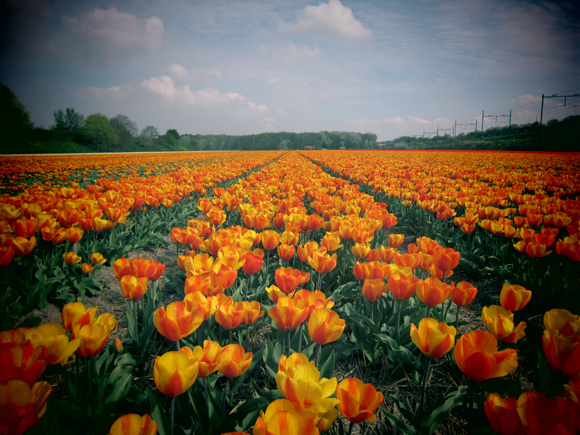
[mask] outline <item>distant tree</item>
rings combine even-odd
[[[83,115],[75,111],[75,109],[66,107],[65,111],[59,109],[53,112],[55,123],[53,127],[54,130],[60,130],[72,132],[78,132],[82,128],[85,119]]]
[[[100,113],[95,113],[87,116],[81,132],[85,137],[93,142],[97,147],[97,152],[99,152],[101,147],[107,146],[109,151],[111,145],[116,143],[117,139],[117,135],[111,126],[107,117]]]
[[[6,86],[0,83],[0,137],[7,143],[13,144],[25,141],[33,126],[30,120],[29,114],[16,95]]]
[[[109,120],[109,124],[116,134],[117,135],[117,139],[115,143],[115,152],[119,151],[124,148],[126,148],[133,144],[134,136],[138,134],[138,129],[136,123],[131,120],[128,116],[119,114]]]
[[[180,136],[176,129],[170,129],[166,131],[166,136],[171,135],[175,140],[179,140],[180,138]]]
[[[151,138],[151,139],[155,139],[159,137],[159,132],[157,128],[151,125],[147,125],[141,132],[141,135],[147,136]]]

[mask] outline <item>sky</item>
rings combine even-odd
[[[152,124],[163,134],[170,128],[182,134],[225,134],[240,135],[283,131],[294,132],[343,131],[376,133],[380,142],[403,136],[430,136],[447,133],[471,131],[504,126],[515,124],[539,122],[542,98],[545,93],[543,122],[580,114],[580,97],[559,97],[580,94],[580,3],[576,0],[541,1],[505,0],[166,0],[0,0],[0,82],[11,88],[29,112],[36,127],[50,128],[54,123],[54,110],[70,107],[83,114],[126,115],[141,129]]]

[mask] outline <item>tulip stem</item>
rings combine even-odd
[[[303,334],[303,323],[301,323],[299,329],[299,341],[298,352],[301,353],[302,338]]]
[[[425,408],[425,400],[427,381],[428,383],[430,373],[431,365],[431,358],[427,357],[428,359],[425,371],[423,380],[422,391],[420,409],[421,413]]]
[[[426,318],[429,318],[431,313],[431,308],[433,307],[429,306],[427,308]]]
[[[318,368],[319,361],[321,352],[321,348],[322,346],[320,343],[317,347],[316,355],[315,360],[315,366]]]
[[[224,388],[223,405],[223,416],[225,420],[226,410],[225,412],[226,407],[227,395],[229,386],[230,378],[227,378]]]
[[[245,301],[248,301],[248,296],[250,292],[251,288],[252,279],[253,275],[250,275],[248,279],[246,290],[245,299]]]
[[[174,433],[174,427],[175,401],[175,397],[173,397],[171,398],[170,407],[170,431],[171,435],[175,434]]]
[[[319,273],[318,278],[316,289],[317,290],[321,290],[322,280],[322,275],[323,277],[322,273]]]
[[[207,376],[203,378],[204,384],[205,400],[206,404],[210,405],[209,404],[209,398],[208,385]],[[209,406],[208,408],[208,417],[209,415]]]
[[[459,314],[460,306],[457,306],[456,315],[455,324],[455,328],[457,332],[458,324]]]
[[[402,299],[399,299],[398,302],[397,324],[396,334],[397,336],[397,343],[399,343],[400,335],[400,321],[401,307]]]
[[[442,322],[446,322],[448,312],[449,312],[452,301],[453,300],[449,299],[447,306],[445,309],[443,317]]]
[[[290,328],[287,332],[288,351],[288,356],[292,355],[291,354],[291,331]]]
[[[176,351],[179,351],[180,349],[180,340],[178,340],[180,339],[176,340],[175,344],[176,346]]]
[[[351,420],[349,428],[348,435],[351,435],[353,430],[354,424],[353,420],[352,422]]]

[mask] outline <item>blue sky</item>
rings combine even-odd
[[[99,112],[111,117],[121,113],[136,122],[140,130],[151,124],[162,133],[174,127],[180,134],[250,134],[272,131],[351,131],[376,133],[381,141],[405,135],[422,135],[457,126],[457,133],[481,128],[481,115],[507,115],[512,109],[512,123],[534,122],[540,115],[541,95],[580,94],[580,6],[577,1],[459,0],[390,1],[386,0],[271,0],[238,1],[152,0],[101,1],[41,0],[2,0],[0,7],[0,81],[12,89],[26,107],[34,124],[48,129],[54,122],[53,111],[70,107],[85,115]],[[545,100],[544,120],[580,114],[580,98]],[[484,118],[484,128],[507,125],[508,117]]]

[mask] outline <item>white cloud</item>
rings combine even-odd
[[[155,16],[145,19],[140,19],[133,15],[119,11],[113,7],[109,9],[95,9],[90,12],[74,17],[67,15],[62,16],[62,23],[74,36],[77,44],[82,44],[83,51],[93,56],[97,53],[108,61],[119,56],[125,56],[140,52],[156,52],[160,49],[164,32],[164,24],[162,20]]]
[[[236,116],[255,115],[263,115],[269,112],[268,106],[263,104],[256,104],[243,95],[233,92],[223,93],[211,88],[194,90],[187,86],[180,87],[175,85],[173,79],[167,76],[153,77],[145,81],[141,82],[141,86],[150,91],[161,96],[168,101],[183,104],[190,107],[207,108],[228,108],[234,111]]]
[[[300,32],[304,31],[315,32],[355,39],[361,39],[370,38],[372,34],[371,30],[367,28],[358,20],[354,16],[351,9],[345,6],[338,0],[329,0],[329,3],[321,3],[317,6],[306,6],[304,10],[300,13],[296,21],[292,23],[280,23],[280,29]]]
[[[406,117],[414,124],[431,124],[431,122],[427,120],[409,115]]]
[[[179,64],[174,64],[169,67],[169,71],[173,76],[178,78],[188,83],[208,82],[214,79],[222,78],[223,74],[222,70],[218,68],[194,68],[190,70]]]
[[[530,94],[527,94],[519,96],[516,98],[511,100],[512,103],[522,105],[532,104],[539,103],[541,100],[541,96],[535,96]]]

